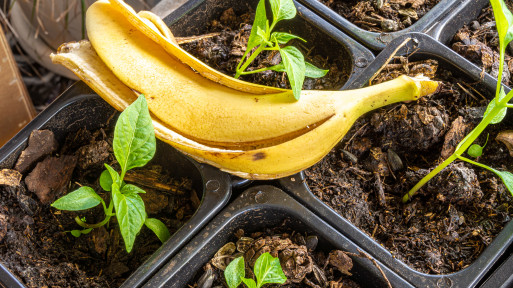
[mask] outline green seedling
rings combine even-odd
[[[93,229],[108,224],[111,217],[116,216],[127,252],[132,250],[136,236],[144,224],[153,231],[163,243],[171,236],[168,229],[160,220],[147,217],[143,200],[138,194],[146,192],[135,185],[125,183],[123,179],[128,170],[146,165],[154,156],[156,147],[156,141],[153,127],[146,100],[142,95],[121,113],[116,123],[114,134],[113,145],[114,154],[121,168],[121,174],[105,163],[106,170],[102,172],[99,181],[103,190],[111,192],[111,200],[108,206],[92,187],[83,186],[59,199],[50,205],[60,210],[77,211],[93,208],[102,203],[105,215],[104,221],[94,224],[87,223],[77,215],[75,222],[85,229],[70,231],[73,236],[78,237],[83,234],[87,234]]]
[[[306,42],[305,40],[295,35],[283,32],[272,32],[279,21],[291,19],[296,16],[296,9],[292,0],[269,0],[273,16],[273,19],[270,25],[266,15],[265,0],[260,0],[257,6],[255,17],[246,50],[236,68],[235,78],[245,75],[255,73],[271,70],[279,72],[286,72],[290,84],[295,98],[299,99],[305,77],[318,78],[325,76],[328,70],[323,70],[318,68],[312,64],[305,62],[303,54],[294,46],[290,46],[280,47],[293,39],[297,39]],[[245,71],[248,67],[261,52],[271,50],[275,50],[279,51],[282,61],[277,65],[249,71]],[[251,51],[256,48],[254,52]]]
[[[263,253],[256,261],[254,267],[254,274],[257,280],[250,278],[245,278],[245,268],[244,259],[242,256],[235,259],[226,267],[224,274],[226,282],[229,288],[236,288],[243,282],[249,288],[259,288],[266,284],[283,284],[287,279],[282,270],[279,259],[271,256],[269,253]]]
[[[489,124],[496,124],[501,122],[504,118],[508,108],[513,108],[513,104],[508,103],[513,96],[513,90],[506,95],[501,84],[505,55],[505,50],[507,46],[513,39],[513,15],[508,9],[503,0],[490,0],[493,10],[499,37],[500,51],[499,68],[496,94],[489,104],[480,123],[456,146],[455,152],[422,179],[402,198],[403,202],[407,202],[420,188],[452,162],[459,159],[493,172],[502,180],[508,190],[513,194],[513,174],[509,172],[496,170],[486,165],[482,164],[461,156],[468,149],[468,154],[474,157],[473,155],[481,155],[482,150],[475,146],[471,149],[469,149],[474,142]]]

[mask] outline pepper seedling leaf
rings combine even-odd
[[[489,167],[489,170],[495,173],[502,181],[510,193],[513,195],[513,174],[507,171],[500,171]]]
[[[294,18],[296,14],[296,9],[294,4],[292,0],[270,0],[271,7],[273,15],[273,21],[276,22],[283,20],[286,20]]]
[[[253,279],[249,278],[243,278],[245,277],[241,278],[245,285],[249,288],[257,288],[257,284],[256,283]]]
[[[505,48],[512,39],[513,41],[513,16],[507,7],[506,3],[501,0],[490,0],[493,9],[494,17],[496,21],[496,25],[499,36],[501,50]]]
[[[114,182],[112,186],[112,191],[114,206],[122,236],[124,240],[127,252],[130,253],[132,249],[136,236],[144,224],[146,217],[145,206],[141,197],[136,193],[121,193],[120,189],[118,184]]]
[[[245,275],[245,269],[244,258],[241,256],[231,261],[224,271],[224,276],[229,288],[235,288],[239,286],[243,280],[243,279]]]
[[[169,231],[163,222],[157,219],[153,218],[146,218],[146,219],[144,223],[149,229],[153,231],[162,243],[166,242],[170,237],[170,233]]]
[[[133,168],[143,166],[152,159],[155,153],[156,142],[155,137],[154,130],[145,97],[141,94],[136,100],[121,113],[116,123],[114,134],[113,146],[114,154],[120,165],[122,170],[122,175],[127,171]]]
[[[247,43],[246,53],[248,53],[254,48],[259,45],[263,42],[262,38],[258,36],[258,29],[265,31],[267,19],[266,17],[265,0],[260,0],[257,6],[255,16],[255,20],[254,20],[250,35],[248,39],[248,45]]]
[[[497,101],[499,101],[505,97],[506,95],[502,86],[501,89],[499,93],[499,99],[492,99],[488,105],[483,117],[486,117],[492,110],[497,109],[499,109],[495,106],[497,105]],[[507,107],[502,107],[498,113],[490,122],[490,124],[495,124],[499,123],[503,120],[506,115],[507,111]]]
[[[96,206],[103,202],[103,199],[90,187],[86,186],[82,186],[76,190],[60,198],[50,205],[60,210],[76,211],[85,210]]]
[[[287,279],[282,270],[279,259],[271,256],[270,253],[266,252],[259,257],[256,261],[254,267],[254,273],[257,279],[258,288],[266,284],[274,283],[281,284],[285,283]]]
[[[143,194],[147,192],[144,190],[134,185],[130,184],[125,184],[121,189],[121,193],[126,194],[134,193],[137,194]]]
[[[328,70],[321,69],[308,62],[305,62],[305,77],[314,78],[319,78],[324,76],[330,71]],[[268,67],[269,70],[271,70],[279,72],[286,72],[283,62],[280,62],[279,64],[272,66]]]
[[[308,42],[307,41],[300,37],[295,35],[283,32],[273,32],[271,35],[271,42],[275,42],[279,44],[285,44],[294,39],[298,39],[304,42]]]
[[[104,191],[111,191],[112,183],[112,178],[109,171],[108,170],[104,170],[101,174],[99,180],[100,185]]]
[[[469,155],[475,158],[479,157],[483,154],[483,150],[487,143],[489,138],[489,134],[488,134],[484,145],[483,146],[477,145],[479,144],[474,144],[470,146],[467,152]]]
[[[293,93],[296,100],[299,99],[305,76],[305,63],[304,58],[301,52],[295,47],[291,46],[286,46],[288,47],[280,48],[280,53]]]

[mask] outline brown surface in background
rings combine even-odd
[[[35,110],[27,92],[11,50],[1,26],[0,27],[0,114],[0,147],[12,137],[32,119],[36,114]]]

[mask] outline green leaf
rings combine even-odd
[[[329,70],[320,69],[312,64],[307,62],[305,62],[305,75],[306,77],[315,78],[320,78],[325,76],[329,71]]]
[[[513,38],[513,17],[512,13],[508,9],[506,3],[502,0],[490,0],[493,10],[500,43],[501,49],[504,49]]]
[[[294,5],[293,0],[270,0],[271,7],[273,15],[274,23],[278,22],[282,20],[285,20],[294,18],[296,14],[296,9]]]
[[[494,172],[502,181],[511,194],[513,195],[513,174],[507,171],[501,171],[488,167],[490,171]]]
[[[120,176],[111,166],[106,163],[104,165],[106,168],[110,176],[112,182],[111,183],[111,188],[112,190],[112,185],[113,183],[117,183],[119,188],[119,185],[120,187],[122,180],[121,182]]]
[[[137,99],[120,114],[115,127],[113,145],[114,154],[120,165],[123,173],[133,168],[143,166],[152,159],[155,153],[156,142],[154,130],[148,108],[146,100],[142,94]]]
[[[149,229],[153,231],[162,243],[166,242],[170,237],[170,233],[169,231],[163,222],[157,219],[153,218],[146,218],[145,223],[145,224]]]
[[[224,276],[229,288],[235,288],[239,286],[243,280],[242,279],[245,275],[245,269],[244,258],[241,256],[231,261],[229,265],[226,268],[224,272]]]
[[[60,210],[76,211],[89,209],[94,207],[104,201],[91,187],[83,186],[78,189],[60,198],[50,205]]]
[[[272,43],[269,43],[267,40],[267,36],[265,30],[264,30],[259,27],[257,27],[257,33],[258,37],[262,38],[261,39],[260,43],[264,43],[268,45],[272,45]]]
[[[486,110],[483,116],[483,118],[487,116],[491,111],[495,111],[497,109],[501,109],[491,121],[490,124],[495,124],[499,123],[503,120],[506,115],[507,111],[507,107],[498,108],[496,105],[498,101],[501,101],[506,95],[503,88],[502,86],[500,91],[498,99],[492,99],[488,105]]]
[[[101,174],[99,180],[100,185],[104,191],[111,191],[112,181],[113,183],[112,178],[109,171],[108,170],[104,170]]]
[[[265,5],[265,0],[260,0],[257,6],[256,10],[255,19],[253,23],[251,32],[248,41],[246,53],[248,53],[255,47],[261,44],[263,41],[258,35],[257,33],[259,28],[265,31],[266,23],[267,21]]]
[[[71,230],[70,232],[73,236],[78,238],[79,237],[84,234],[89,234],[92,230],[92,228],[87,228],[89,229],[79,230]]]
[[[257,279],[258,287],[260,287],[266,284],[272,283],[283,284],[287,279],[282,270],[279,259],[271,256],[268,252],[261,255],[256,261],[254,267],[254,273]]]
[[[285,44],[289,42],[290,40],[294,39],[298,39],[304,41],[302,42],[307,42],[307,41],[300,37],[295,35],[283,32],[273,32],[270,37],[272,42],[276,42],[279,44]]]
[[[480,157],[482,155],[483,151],[483,147],[477,144],[472,144],[468,149],[467,154],[475,158]]]
[[[138,194],[134,193],[122,194],[118,184],[114,182],[112,186],[112,191],[114,206],[121,233],[124,240],[126,249],[128,253],[132,250],[136,235],[137,235],[145,222],[146,216],[145,208],[143,200]]]
[[[125,184],[121,189],[121,193],[123,194],[136,193],[134,194],[146,193],[144,190],[134,185],[130,184]]]
[[[299,100],[301,91],[303,84],[305,76],[305,63],[304,58],[301,52],[295,47],[291,46],[287,46],[279,50],[292,90],[295,98]]]
[[[249,278],[245,278],[243,277],[241,278],[245,285],[249,288],[257,288],[257,286],[254,280]]]

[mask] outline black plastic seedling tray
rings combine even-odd
[[[513,222],[508,223],[503,230],[481,254],[477,260],[467,268],[451,274],[443,275],[432,275],[418,272],[412,269],[402,262],[394,258],[389,251],[374,240],[316,197],[307,186],[304,173],[302,172],[291,177],[286,177],[280,180],[281,186],[308,208],[376,258],[410,283],[416,287],[459,287],[463,288],[474,287],[481,281],[513,241]],[[441,66],[467,76],[473,81],[480,81],[490,91],[495,91],[496,81],[488,74],[480,75],[480,69],[444,45],[427,35],[418,33],[413,33],[398,37],[380,54],[376,58],[355,82],[348,84],[351,89],[367,85],[370,79],[387,61],[399,45],[410,37],[410,41],[403,48],[399,49],[397,55],[404,55],[408,52],[415,51],[410,57],[411,60],[432,59],[438,60]]]
[[[318,54],[329,59],[337,59],[343,64],[339,69],[349,76],[347,82],[339,84],[342,89],[346,88],[347,84],[357,77],[360,73],[368,64],[374,60],[374,56],[372,52],[307,9],[298,2],[294,2],[298,12],[296,17],[290,20],[284,20],[278,24],[277,29],[289,32],[299,36],[306,40],[305,47],[313,47],[312,55]],[[200,35],[206,33],[206,28],[212,20],[219,18],[222,12],[232,7],[234,11],[238,15],[248,11],[254,11],[259,0],[229,0],[225,1],[207,0],[191,0],[164,18],[165,23],[169,26],[176,37],[182,37],[196,35]]]
[[[438,24],[436,26],[430,33],[431,36],[441,42],[447,45],[452,39],[456,32],[464,25],[476,19],[480,14],[482,9],[487,6],[491,2],[488,0],[473,0],[471,1],[465,1],[459,5],[446,17]]]
[[[165,243],[126,280],[122,287],[138,287],[148,279],[184,245],[216,214],[221,210],[229,200],[231,195],[231,186],[229,176],[208,165],[201,164],[185,156],[163,142],[157,141],[157,152],[153,163],[160,164],[175,177],[187,177],[192,179],[194,190],[198,192],[198,197],[201,201],[200,207],[186,224],[181,228]],[[75,131],[81,128],[98,129],[107,122],[110,117],[114,116],[117,112],[81,82],[74,85],[24,128],[13,138],[0,149],[0,168],[12,168],[21,151],[25,148],[31,131],[39,129],[48,129],[53,131],[58,141],[62,143],[67,133]],[[9,287],[23,287],[17,279],[7,272],[4,266],[0,265],[0,284]]]
[[[258,232],[270,228],[279,226],[287,219],[287,227],[299,233],[308,233],[308,235],[316,235],[319,239],[318,247],[327,251],[333,248],[358,254],[360,248],[307,209],[278,188],[271,186],[265,185],[250,188],[244,192],[226,208],[148,282],[144,287],[187,287],[187,283],[191,281],[197,273],[202,273],[202,268],[212,257],[232,236],[238,229],[242,229],[247,233]],[[355,257],[353,261],[354,265],[351,278],[363,287],[387,287],[383,277],[370,260]],[[413,287],[407,283],[378,262],[393,287]]]
[[[467,2],[471,2],[474,0],[442,0],[427,13],[412,25],[405,29],[399,31],[387,33],[380,33],[367,31],[355,25],[345,18],[335,12],[317,0],[297,0],[302,4],[313,11],[332,24],[349,35],[353,37],[366,46],[374,51],[380,51],[386,47],[392,40],[407,33],[418,32],[428,33],[442,19],[450,13],[452,9]]]

